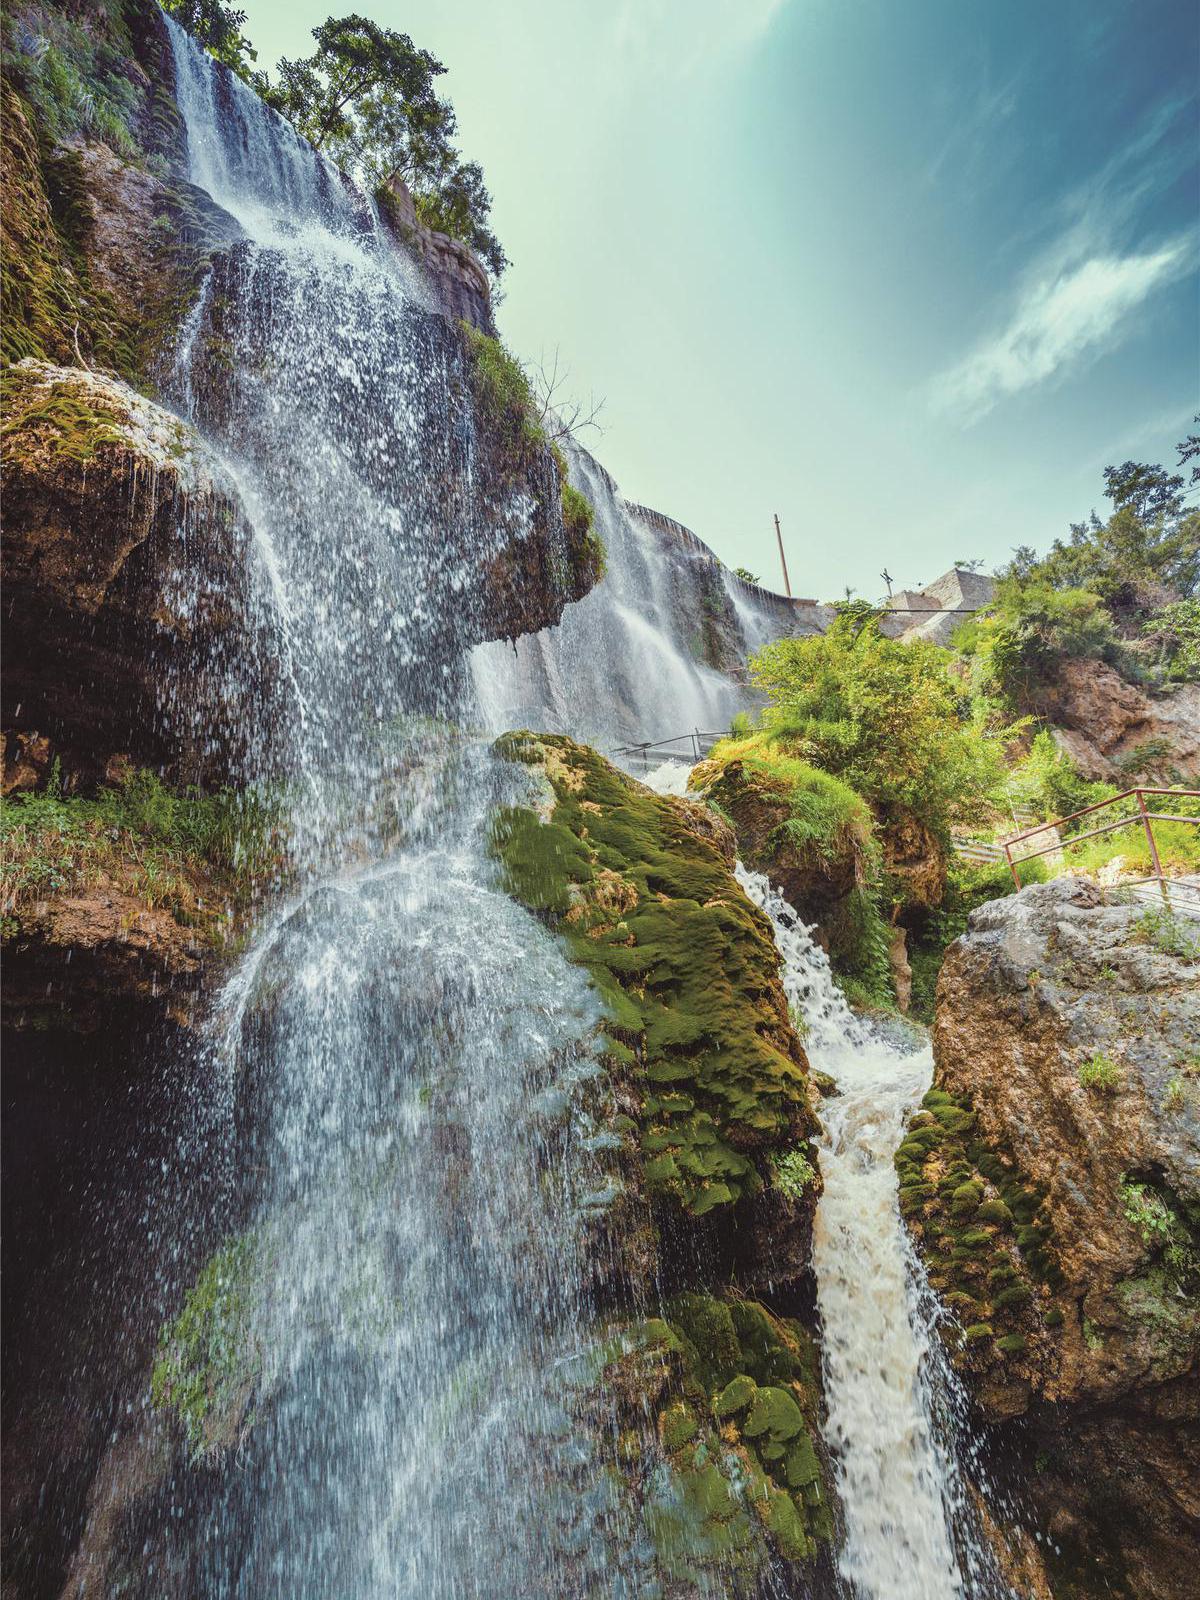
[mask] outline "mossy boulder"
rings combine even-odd
[[[874,879],[880,856],[870,807],[844,783],[791,754],[784,745],[761,733],[721,742],[693,771],[688,785],[733,823],[742,860],[755,871],[763,871],[807,920],[824,924],[836,906],[856,888]]]
[[[640,1096],[640,1141],[647,1190],[697,1218],[762,1192],[769,1178],[768,1157],[793,1149],[816,1131],[807,1090],[807,1060],[789,1020],[770,923],[743,893],[716,844],[696,830],[689,808],[653,793],[568,737],[516,733],[498,742],[498,752],[526,768],[541,794],[499,809],[492,823],[492,844],[510,894],[546,919],[562,935],[571,958],[586,969],[609,1015],[608,1031],[629,1052],[628,1073]],[[797,1220],[810,1215],[820,1186],[814,1181],[794,1204]]]
[[[617,1481],[651,1545],[656,1579],[666,1585],[690,1584],[703,1593],[719,1577],[727,1594],[750,1597],[774,1558],[809,1564],[832,1535],[827,1466],[819,1449],[817,1357],[811,1339],[796,1322],[775,1316],[761,1303],[691,1293],[667,1302],[661,1318],[630,1326],[609,1337],[600,1385],[619,1402]],[[651,1426],[643,1422],[649,1405]]]

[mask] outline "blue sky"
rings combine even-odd
[[[497,318],[507,344],[529,361],[558,350],[577,394],[604,396],[604,435],[585,440],[631,496],[686,522],[725,559],[776,581],[773,512],[782,516],[794,591],[816,597],[880,593],[883,564],[902,583],[929,581],[957,558],[1000,564],[1018,543],[1043,547],[1102,500],[1102,466],[1129,457],[1170,461],[1198,400],[1197,74],[1200,16],[1192,0],[1041,0],[591,0],[355,0],[363,10],[441,57],[465,153],[483,164],[494,198],[494,224],[512,260]],[[330,0],[241,0],[262,65],[310,51],[309,29],[331,12]]]

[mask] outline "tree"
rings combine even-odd
[[[257,59],[257,54],[241,30],[246,20],[246,12],[224,4],[219,0],[163,0],[164,9],[219,61],[246,79],[252,80],[248,63]]]
[[[1009,574],[999,581],[992,605],[956,629],[954,646],[974,662],[973,685],[979,694],[996,697],[1023,709],[1036,699],[1039,686],[1052,677],[1059,661],[1071,657],[1088,657],[1113,661],[1118,657],[1118,639],[1112,618],[1098,595],[1082,588],[1059,589],[1035,573]]]
[[[276,84],[259,74],[256,84],[265,99],[289,119],[317,149],[327,148],[332,157],[348,167],[371,168],[364,156],[373,113],[378,107],[379,96],[426,111],[435,103],[432,80],[446,70],[430,53],[417,48],[408,35],[384,28],[357,13],[340,18],[329,18],[312,32],[318,48],[311,57],[294,61],[284,58],[278,63]]]
[[[530,383],[539,424],[546,436],[554,443],[577,439],[580,434],[590,429],[603,432],[600,416],[605,404],[603,396],[598,401],[593,394],[586,404],[565,389],[571,374],[562,364],[559,350],[556,346],[549,363],[544,356],[529,368]]]
[[[1006,575],[1020,580],[1046,584],[1059,589],[1086,587],[1119,613],[1142,618],[1165,600],[1190,597],[1200,591],[1200,513],[1188,507],[1184,476],[1157,465],[1128,461],[1105,469],[1105,492],[1114,509],[1105,522],[1093,512],[1088,521],[1071,525],[1069,541],[1056,540],[1048,555],[1039,561],[1028,546],[1018,547]],[[1200,439],[1193,436],[1178,445],[1181,465],[1200,455]],[[1193,482],[1200,481],[1200,468],[1193,468]]]
[[[974,720],[966,695],[949,670],[950,653],[925,641],[903,644],[880,635],[877,615],[861,606],[844,609],[824,636],[781,640],[769,645],[751,660],[751,679],[771,697],[763,725],[802,758],[839,777],[870,801],[884,818],[907,812],[916,815],[944,842],[953,822],[975,820],[985,813],[1003,775],[1002,744],[1008,731]]]
[[[410,188],[420,221],[468,244],[498,278],[508,261],[489,223],[491,201],[479,164],[461,161],[453,142],[458,127],[452,105],[435,94],[434,83],[446,70],[432,54],[415,46],[409,35],[387,29],[356,13],[328,20],[312,32],[318,49],[306,59],[279,61],[275,83],[260,72],[253,81],[259,92],[317,147],[358,180],[380,193],[398,177]]]

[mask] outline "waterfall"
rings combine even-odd
[[[477,646],[471,658],[485,723],[494,730],[523,726],[564,732],[609,752],[624,744],[672,737],[698,729],[707,733],[727,729],[731,716],[751,702],[743,686],[703,662],[695,627],[704,610],[702,595],[680,584],[658,539],[627,508],[610,477],[582,449],[567,449],[572,480],[595,508],[595,527],[607,550],[607,575],[584,600],[567,609],[560,624],[519,640],[514,648],[499,644]]]
[[[789,1004],[807,1026],[806,1046],[812,1066],[834,1078],[838,1091],[822,1103],[821,1169],[824,1185],[815,1223],[813,1263],[822,1325],[823,1370],[828,1414],[827,1433],[846,1524],[838,1569],[856,1600],[1011,1600],[976,1529],[954,1448],[955,1425],[963,1401],[933,1328],[938,1312],[901,1222],[893,1160],[906,1121],[932,1080],[931,1052],[855,1018],[835,984],[825,955],[795,912],[765,877],[738,866],[739,882],[773,922]]]
[[[238,220],[243,235],[214,265],[176,352],[175,397],[227,463],[254,527],[258,601],[274,644],[271,697],[247,780],[270,786],[287,807],[296,884],[292,898],[259,929],[219,1001],[208,1061],[229,1113],[209,1147],[226,1172],[220,1203],[199,1218],[226,1327],[190,1425],[195,1449],[236,1451],[237,1470],[180,1478],[139,1559],[144,1582],[199,1596],[412,1597],[417,1600],[584,1592],[611,1555],[592,1531],[606,1504],[583,1445],[565,1435],[563,1375],[591,1317],[582,1242],[590,1214],[606,1201],[597,1177],[597,1127],[582,1091],[602,1074],[591,1045],[600,1016],[594,993],[548,931],[500,891],[483,846],[489,810],[519,779],[456,729],[479,721],[466,662],[478,572],[493,541],[528,514],[519,497],[482,517],[468,487],[474,443],[451,331],[428,313],[423,286],[381,237],[372,208],[168,18],[192,177]],[[180,1334],[160,1361],[159,1388],[187,1399],[189,1352]]]

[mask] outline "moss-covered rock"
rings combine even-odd
[[[692,1584],[702,1593],[718,1577],[726,1594],[753,1595],[772,1555],[792,1563],[810,1563],[832,1535],[827,1470],[819,1445],[817,1357],[811,1340],[797,1322],[775,1316],[758,1302],[691,1293],[666,1303],[661,1317],[612,1333],[599,1382],[621,1401],[617,1478],[652,1546],[657,1579],[667,1586]]]
[[[609,1014],[608,1032],[630,1052],[629,1071],[640,1096],[640,1143],[647,1189],[697,1217],[762,1191],[770,1175],[768,1159],[808,1140],[815,1128],[807,1091],[807,1062],[790,1020],[778,976],[779,959],[768,922],[743,894],[716,845],[694,829],[689,809],[650,791],[567,737],[518,733],[499,741],[500,753],[538,772],[542,801],[504,807],[493,820],[492,841],[509,892],[560,931],[572,959],[587,970]],[[809,1216],[819,1188],[815,1180],[796,1204],[797,1217]]]
[[[117,752],[140,764],[168,766],[187,779],[224,780],[251,739],[261,743],[254,710],[272,682],[270,659],[250,602],[252,533],[232,480],[187,424],[112,376],[25,359],[6,370],[3,377],[6,565],[9,617],[4,633],[5,730],[35,730],[97,778]]]

